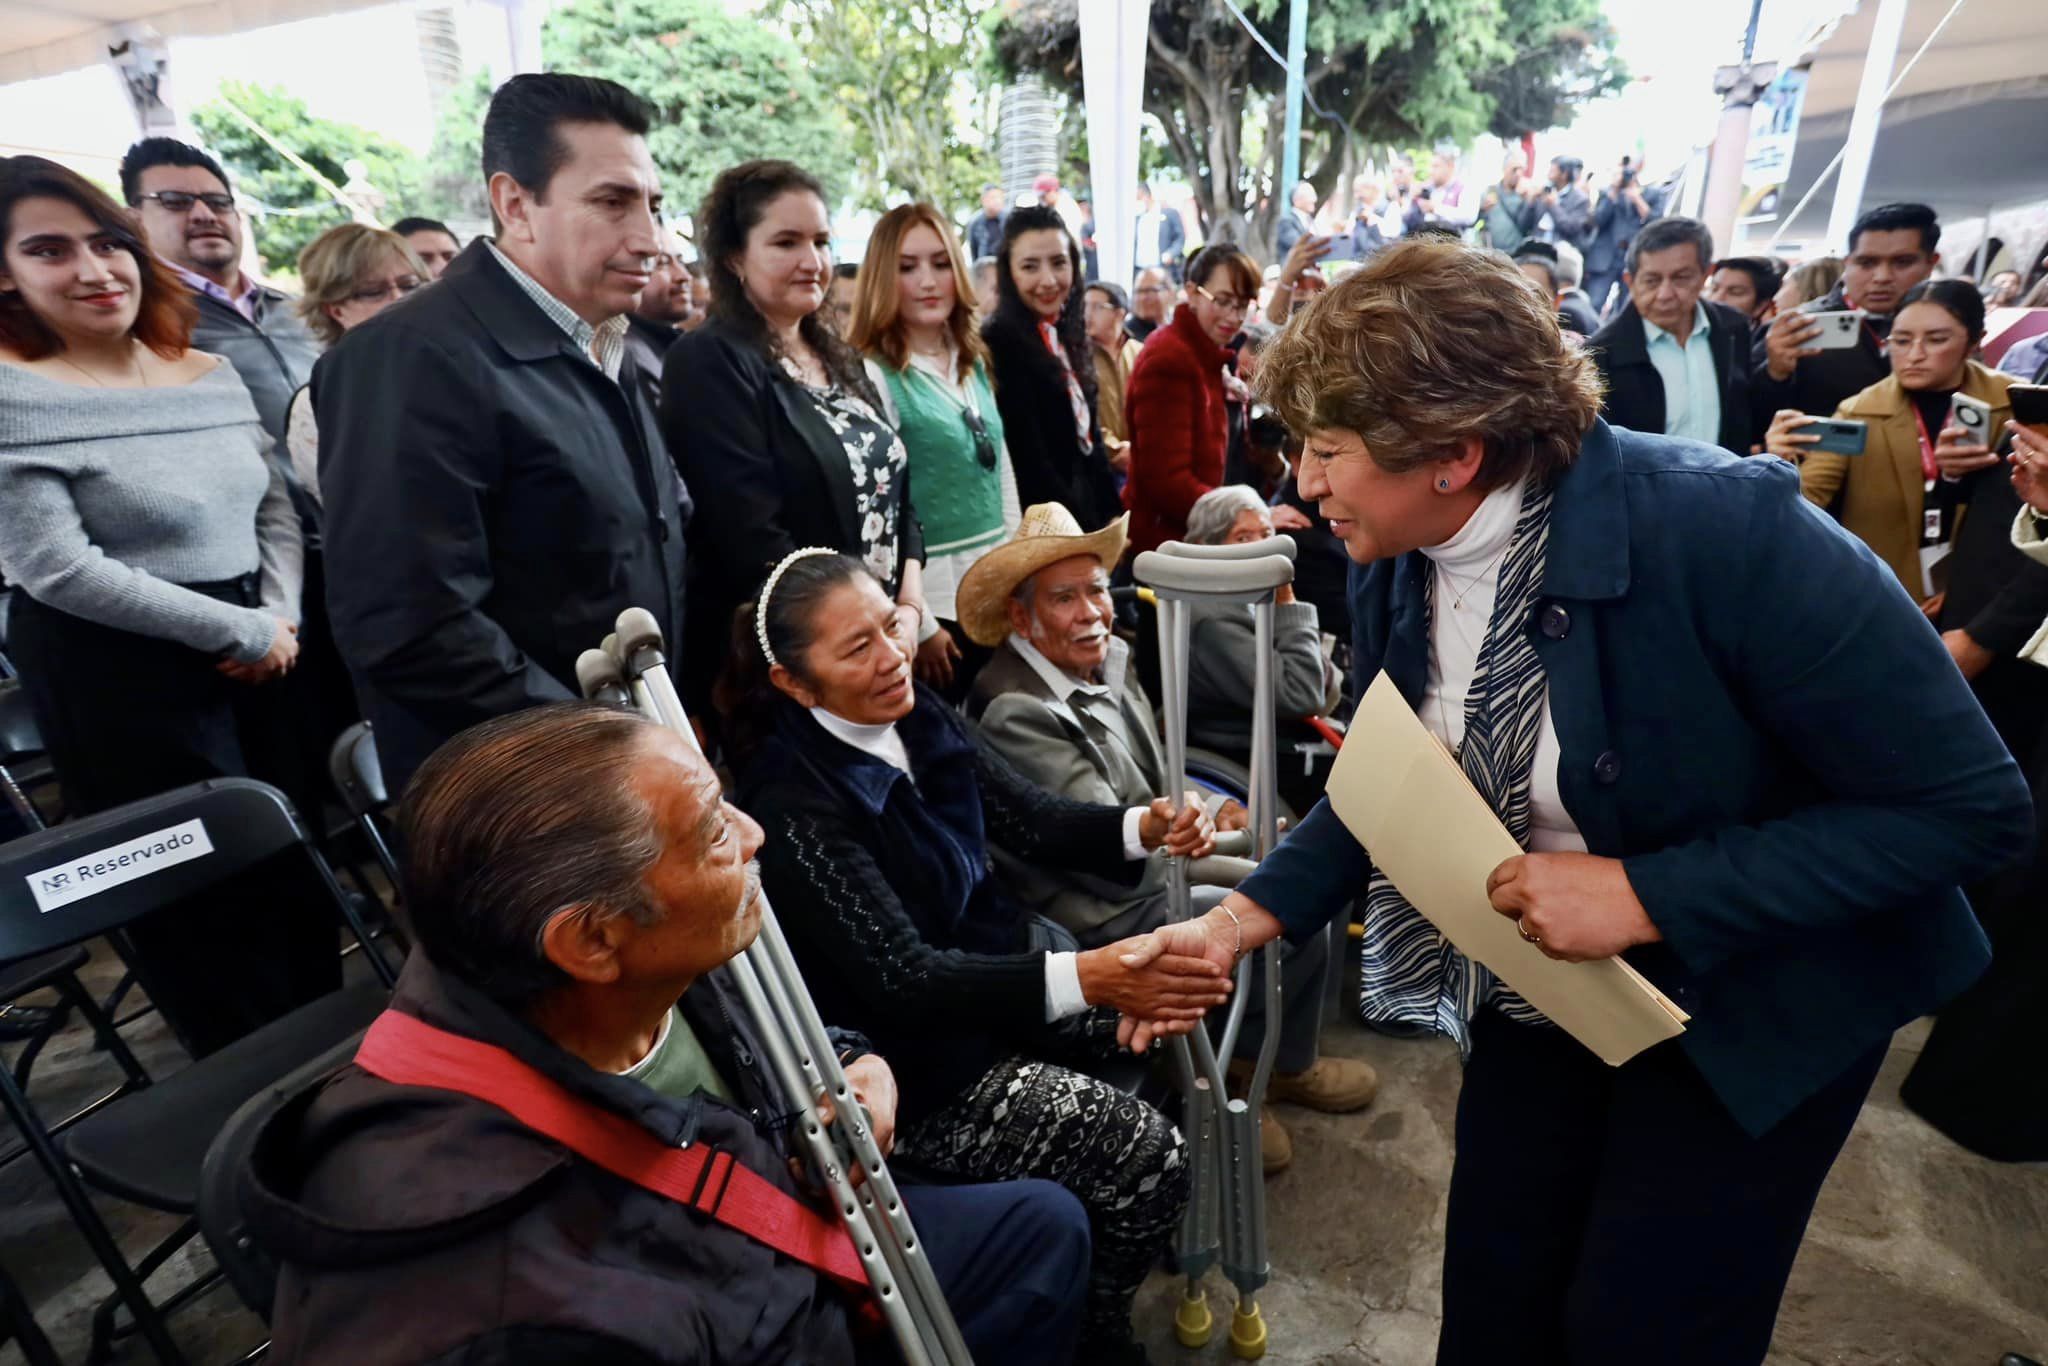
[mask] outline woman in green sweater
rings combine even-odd
[[[893,208],[875,225],[861,269],[851,338],[908,453],[913,502],[924,529],[926,557],[923,582],[926,606],[915,663],[918,676],[956,702],[988,654],[960,630],[954,604],[958,579],[981,554],[1009,537],[1022,516],[993,387],[987,351],[976,326],[976,298],[956,240],[942,216],[930,204],[914,203]]]

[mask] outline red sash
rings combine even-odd
[[[504,1049],[437,1028],[409,1014],[387,1009],[370,1027],[354,1060],[364,1071],[395,1084],[452,1091],[481,1100],[618,1177],[695,1210],[809,1267],[865,1299],[869,1281],[847,1230],[720,1150],[702,1143],[672,1148],[635,1123],[580,1099]]]

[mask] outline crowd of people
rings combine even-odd
[[[258,776],[316,811],[333,736],[367,718],[399,813],[408,961],[393,1010],[509,1052],[592,1107],[669,1140],[704,1135],[793,1197],[781,1113],[724,971],[772,901],[885,1147],[923,1175],[908,1198],[977,1360],[1143,1362],[1130,1310],[1189,1200],[1187,1145],[1171,1114],[1106,1076],[1156,1038],[1200,1027],[1244,951],[1285,937],[1280,1017],[1250,1019],[1230,1075],[1277,1035],[1269,1101],[1343,1114],[1374,1103],[1373,1069],[1320,1050],[1330,923],[1362,908],[1367,1022],[1457,1040],[1467,1060],[1449,1205],[1441,1360],[1760,1362],[1807,1216],[1899,1024],[1945,1007],[1907,1098],[1955,1138],[1996,1157],[2048,1157],[2048,1112],[1986,1082],[1997,1061],[2048,1047],[2013,1011],[2047,967],[2027,797],[2048,782],[2048,428],[2014,423],[2016,383],[2048,384],[2040,345],[1982,364],[1986,309],[2015,302],[2023,281],[1943,278],[1935,213],[1908,203],[1866,211],[1837,261],[1728,257],[1627,158],[1603,177],[1568,156],[1468,185],[1453,149],[1355,181],[1342,219],[1294,186],[1269,257],[1209,241],[1141,186],[1132,279],[1097,279],[1091,204],[1044,175],[1014,208],[992,184],[963,228],[922,202],[883,215],[858,262],[838,261],[822,182],[783,160],[724,168],[695,212],[691,257],[667,230],[649,106],[609,80],[515,76],[489,102],[480,154],[494,231],[469,242],[431,218],[333,227],[300,254],[297,298],[249,276],[230,177],[203,149],[153,136],[122,161],[122,199],[39,157],[0,161],[0,563],[14,602],[6,640],[72,812],[90,813],[207,777]],[[275,1330],[286,1359],[789,1360],[874,1360],[852,1305],[811,1268],[590,1169],[469,1104],[435,1104],[350,1067],[261,1145],[259,1232],[286,1270]],[[1294,536],[1300,572],[1275,603],[1277,719],[1320,722],[1384,668],[1528,853],[1494,872],[1491,901],[1553,958],[1627,958],[1695,1017],[1683,1039],[1610,1070],[1434,932],[1302,776],[1284,794],[1304,819],[1242,887],[1195,887],[1196,920],[1171,923],[1165,860],[1203,856],[1248,817],[1238,800],[1173,793],[1127,601],[1131,556],[1174,540],[1216,545]],[[331,930],[266,869],[134,931],[131,964],[183,1045],[203,1057],[341,981]],[[673,735],[578,699],[575,661],[631,605],[652,612],[709,762]],[[1235,604],[1197,613],[1187,695],[1196,743],[1248,758],[1258,641]],[[1284,1117],[1264,1115],[1266,1171],[1292,1158]],[[394,1222],[416,1230],[405,1254],[376,1254]]]

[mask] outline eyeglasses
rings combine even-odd
[[[1241,316],[1248,312],[1252,304],[1251,300],[1227,294],[1216,294],[1199,285],[1189,285],[1191,290],[1213,304],[1226,314],[1234,313]]]
[[[204,203],[209,210],[217,214],[225,214],[234,210],[234,201],[231,195],[223,193],[208,193],[196,194],[179,191],[161,191],[142,194],[138,198],[157,201],[164,209],[176,213],[187,213],[196,201]]]
[[[1158,294],[1166,292],[1164,286],[1153,285],[1155,286],[1138,286],[1134,292],[1138,294]]]
[[[405,276],[351,292],[348,298],[354,302],[368,303],[381,302],[408,295],[421,287],[424,282],[416,277]]]
[[[973,440],[977,460],[984,471],[991,472],[997,468],[997,451],[994,439],[979,411],[971,403],[961,409],[963,418]]]

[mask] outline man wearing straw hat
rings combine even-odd
[[[1012,538],[986,553],[963,575],[957,598],[962,626],[975,642],[996,650],[977,678],[967,704],[987,742],[1036,784],[1072,800],[1132,808],[1145,806],[1169,788],[1156,713],[1132,665],[1129,645],[1110,631],[1113,618],[1108,575],[1126,549],[1128,514],[1089,534],[1062,504],[1048,503],[1030,507]],[[1319,1056],[1320,1013],[1328,964],[1327,940],[1311,938],[1290,953],[1285,964],[1280,1045],[1268,1098],[1335,1114],[1364,1108],[1376,1095],[1377,1075],[1363,1062]],[[1165,922],[1170,911],[1163,858],[1134,863],[1123,880],[1066,869],[1025,865],[996,852],[1018,900],[1064,925],[1089,947],[1150,931]],[[1262,1159],[1269,1175],[1291,1161],[1291,1140],[1267,1108],[1262,1111]],[[1216,801],[1219,830],[1243,829],[1246,813],[1236,801]],[[1237,1051],[1246,1059],[1256,1058],[1263,1026],[1249,1018]],[[1226,888],[1199,885],[1191,895],[1197,915],[1220,902]]]

